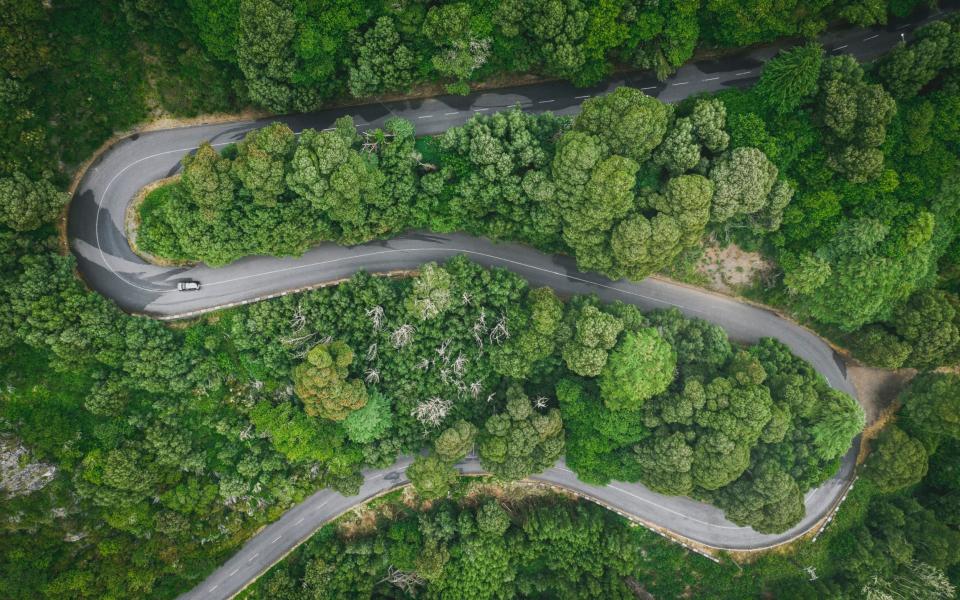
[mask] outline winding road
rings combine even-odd
[[[352,115],[360,131],[378,127],[390,116],[406,117],[416,125],[418,134],[434,134],[465,122],[475,114],[493,112],[517,105],[530,112],[576,113],[582,101],[628,84],[670,103],[694,94],[754,83],[764,63],[789,41],[720,59],[687,64],[663,83],[644,76],[629,76],[588,90],[556,82],[484,92],[466,96],[381,103],[264,120],[195,126],[132,135],[114,144],[91,165],[80,182],[69,211],[68,236],[82,276],[91,288],[115,301],[124,310],[161,319],[174,319],[283,294],[346,277],[361,269],[371,272],[388,272],[415,268],[427,261],[441,261],[461,253],[483,265],[507,268],[537,285],[547,285],[564,294],[594,293],[606,301],[621,300],[648,309],[675,306],[689,316],[704,318],[723,327],[734,340],[752,342],[761,337],[776,337],[809,362],[836,388],[855,396],[841,359],[818,336],[770,311],[698,289],[652,278],[635,284],[580,272],[570,258],[545,254],[523,245],[493,242],[469,236],[412,232],[393,239],[351,247],[323,244],[296,258],[250,257],[223,267],[170,268],[148,264],[131,251],[125,236],[125,212],[132,198],[146,184],[177,173],[181,158],[207,139],[217,147],[237,142],[249,131],[279,119],[295,130],[329,128],[338,116]],[[762,534],[727,521],[719,509],[685,498],[659,495],[639,485],[617,482],[600,488],[583,483],[561,462],[533,479],[560,486],[603,503],[633,517],[717,549],[756,550],[782,544],[810,530],[835,507],[852,479],[859,440],[855,441],[834,478],[805,495],[806,517],[785,534]],[[374,496],[407,483],[404,472],[412,458],[404,456],[388,469],[366,471],[360,494],[348,498],[327,489],[313,494],[256,535],[233,557],[182,598],[213,599],[232,597],[331,519]],[[883,29],[849,29],[825,34],[820,40],[831,54],[850,53],[866,61],[884,52],[921,23],[938,17],[935,13],[909,23],[894,23]],[[200,292],[177,293],[176,282],[194,278],[204,285]],[[458,465],[464,473],[482,473],[478,460],[471,458]]]

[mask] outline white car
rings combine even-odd
[[[185,280],[187,281],[178,282],[177,287],[177,291],[195,291],[200,290],[201,286],[199,282],[194,280]]]

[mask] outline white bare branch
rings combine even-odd
[[[452,405],[452,401],[435,396],[425,401],[420,402],[411,412],[411,416],[415,417],[421,424],[436,427],[440,425],[447,415]]]
[[[543,396],[538,396],[534,401],[534,406],[538,409],[544,409],[547,407],[548,399]]]
[[[380,374],[378,370],[370,368],[366,370],[365,375],[365,382],[368,384],[376,384],[380,382]]]
[[[404,571],[397,569],[391,565],[388,567],[387,576],[380,581],[386,582],[396,586],[405,592],[409,595],[415,595],[415,589],[419,586],[423,585],[425,581],[421,576],[414,571]]]
[[[425,358],[416,364],[416,368],[424,371],[428,370],[431,365],[431,361],[429,359]]]
[[[483,390],[482,385],[480,381],[475,381],[470,384],[469,389],[471,396],[475,401]]]
[[[306,317],[303,311],[302,301],[297,306],[291,318],[290,326],[294,333],[297,333],[303,329],[306,324]]]
[[[509,339],[510,335],[506,322],[506,316],[502,315],[497,324],[490,333],[489,338],[492,343],[499,344],[508,339]]]
[[[378,352],[378,345],[375,341],[374,343],[370,344],[366,353],[366,359],[368,362],[373,361],[377,358]]]
[[[467,292],[463,292],[462,295],[462,303],[464,306],[468,306],[472,304],[473,303],[473,299],[471,295]]]
[[[409,345],[412,341],[415,329],[410,324],[405,324],[394,330],[391,336],[391,340],[395,348],[399,349]]]
[[[452,366],[454,374],[459,377],[462,377],[465,371],[468,360],[462,353],[458,353],[457,357],[454,361]]]
[[[372,327],[374,331],[379,331],[382,329],[384,322],[384,308],[378,305],[366,311],[366,316],[370,319]]]

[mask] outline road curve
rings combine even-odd
[[[704,291],[656,279],[632,283],[579,272],[569,257],[551,256],[522,245],[494,242],[460,234],[440,235],[421,231],[349,248],[325,243],[296,258],[250,257],[220,268],[171,268],[147,264],[131,251],[124,234],[125,211],[133,196],[147,183],[177,173],[181,158],[207,139],[218,147],[241,140],[248,131],[280,119],[294,130],[330,127],[337,116],[351,115],[361,130],[378,127],[391,115],[411,119],[420,134],[438,133],[475,115],[519,105],[528,111],[576,114],[582,101],[626,84],[671,103],[695,94],[754,83],[766,61],[787,43],[780,43],[718,60],[688,64],[663,83],[640,75],[623,78],[586,90],[555,82],[454,97],[384,103],[265,120],[195,126],[133,135],[118,142],[103,153],[85,173],[69,208],[68,237],[81,274],[91,288],[114,300],[122,309],[159,318],[175,318],[284,293],[352,275],[357,270],[384,272],[414,268],[424,262],[464,254],[480,264],[507,268],[537,285],[548,285],[562,293],[595,293],[605,301],[620,300],[648,309],[675,306],[689,316],[704,318],[725,328],[732,339],[747,342],[774,336],[812,364],[835,387],[855,396],[842,362],[825,342],[807,330],[767,310]],[[765,535],[728,522],[719,509],[687,498],[662,496],[639,485],[616,482],[603,488],[580,483],[563,462],[533,478],[563,487],[707,546],[724,549],[755,550],[783,543],[809,530],[834,508],[853,475],[858,440],[844,458],[837,475],[805,496],[806,517],[785,534]],[[390,469],[366,471],[360,494],[348,498],[327,489],[315,493],[250,540],[238,553],[183,598],[230,598],[299,544],[326,521],[380,493],[408,482],[404,473],[412,458],[402,456]],[[827,34],[820,39],[830,54],[849,53],[864,61],[880,55],[919,24],[937,17],[932,16],[875,30],[854,28]],[[199,293],[176,293],[175,282],[187,278],[200,280],[204,287]],[[475,458],[459,465],[465,474],[482,471]]]

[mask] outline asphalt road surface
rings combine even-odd
[[[183,317],[226,306],[258,300],[349,276],[358,270],[385,272],[414,268],[427,261],[441,261],[460,253],[484,265],[508,268],[536,285],[549,285],[562,294],[595,293],[606,301],[621,300],[648,309],[676,306],[687,315],[703,318],[724,327],[732,339],[747,342],[774,336],[811,363],[836,388],[855,395],[840,358],[817,335],[766,310],[705,291],[655,279],[631,283],[579,272],[571,258],[547,255],[520,244],[499,244],[469,236],[412,232],[396,238],[352,247],[321,245],[296,258],[250,257],[223,267],[170,268],[148,264],[131,251],[124,233],[125,211],[132,198],[146,184],[177,173],[181,158],[207,139],[217,147],[240,141],[248,131],[280,119],[296,130],[329,128],[337,117],[350,114],[361,131],[381,126],[391,115],[411,119],[420,134],[434,134],[465,122],[475,114],[493,112],[518,105],[525,111],[575,114],[583,101],[628,84],[669,103],[695,94],[755,83],[765,62],[789,41],[716,60],[688,64],[662,83],[645,75],[627,76],[587,90],[558,82],[496,90],[467,96],[388,102],[264,120],[196,126],[139,134],[123,139],[102,154],[84,175],[69,209],[68,236],[81,273],[88,285],[126,310],[163,319]],[[845,456],[837,476],[805,495],[806,518],[790,531],[772,536],[730,523],[717,508],[685,498],[662,496],[637,484],[615,483],[602,487],[583,484],[562,462],[534,478],[562,486],[700,543],[717,548],[749,550],[780,544],[809,530],[835,507],[852,476],[859,439]],[[402,457],[389,469],[366,472],[360,494],[348,498],[329,490],[318,491],[254,537],[233,557],[183,598],[230,598],[313,533],[320,525],[367,499],[407,482],[404,472],[412,458]],[[864,61],[877,57],[922,23],[938,18],[938,12],[909,22],[894,23],[882,29],[849,29],[828,33],[820,39],[830,54],[849,53]],[[200,292],[176,292],[177,281],[196,279],[204,284]],[[460,466],[465,473],[480,473],[478,461],[470,459]]]

